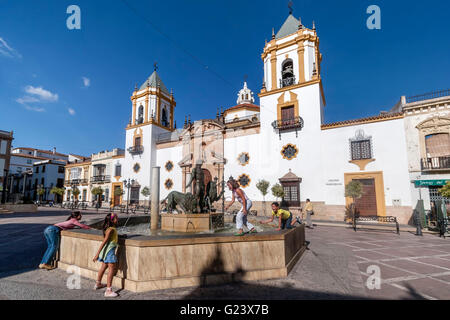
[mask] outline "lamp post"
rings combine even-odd
[[[8,181],[8,170],[6,169],[4,169],[4,173],[2,183],[2,196],[1,203],[6,203],[6,192]]]
[[[130,180],[129,177],[128,179],[124,181],[124,186],[128,189],[127,194],[127,205],[126,212],[128,215],[129,211],[128,213],[129,207],[129,203],[130,195],[129,197],[130,191],[130,189],[133,184],[134,184],[135,180],[133,179]]]

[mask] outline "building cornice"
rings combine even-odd
[[[400,113],[390,114],[377,116],[351,120],[344,121],[321,125],[321,129],[324,130],[332,129],[350,126],[380,122],[393,120],[400,119],[404,118],[404,113],[402,112]]]

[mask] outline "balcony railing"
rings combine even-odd
[[[91,177],[91,183],[99,183],[110,182],[111,180],[109,175],[98,175],[100,176],[95,176]]]
[[[296,132],[296,136],[298,136],[298,130],[300,130],[303,128],[304,122],[302,118],[300,117],[293,117],[295,118],[277,120],[272,123],[272,127],[277,130],[278,130],[280,135],[280,140],[281,138],[281,132],[284,131],[291,130],[295,130]]]
[[[295,84],[296,84],[295,81],[295,76],[291,77],[289,77],[284,79],[280,79],[280,87],[283,88],[281,87],[291,86]]]
[[[406,99],[406,103],[411,103],[420,101],[427,100],[444,97],[446,96],[450,96],[450,89],[445,89],[447,90],[441,90],[432,92],[425,94],[408,97]]]
[[[139,154],[143,153],[144,149],[145,148],[141,145],[138,145],[130,147],[127,149],[130,154]]]
[[[88,179],[73,179],[69,180],[65,180],[64,184],[67,185],[75,185],[86,184],[88,183]]]
[[[421,164],[422,170],[426,171],[435,170],[450,169],[450,156],[445,156],[441,157],[425,158],[421,159]]]

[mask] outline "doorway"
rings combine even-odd
[[[376,216],[377,214],[376,192],[375,187],[375,179],[354,179],[354,181],[358,181],[362,184],[363,188],[362,187],[363,194],[361,198],[355,200],[355,208],[359,211],[361,216]]]

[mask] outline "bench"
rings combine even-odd
[[[447,218],[442,218],[438,219],[437,224],[439,230],[440,236],[440,237],[444,237],[444,240],[446,236],[445,235],[446,233],[450,233],[450,225],[449,220],[450,220],[447,216]]]
[[[395,222],[396,230],[397,234],[400,234],[399,225],[397,221],[396,217],[390,216],[357,216],[353,218],[353,228],[356,233],[357,229],[357,224],[363,222],[374,222],[389,223],[394,224]],[[369,224],[364,224],[367,225]]]

